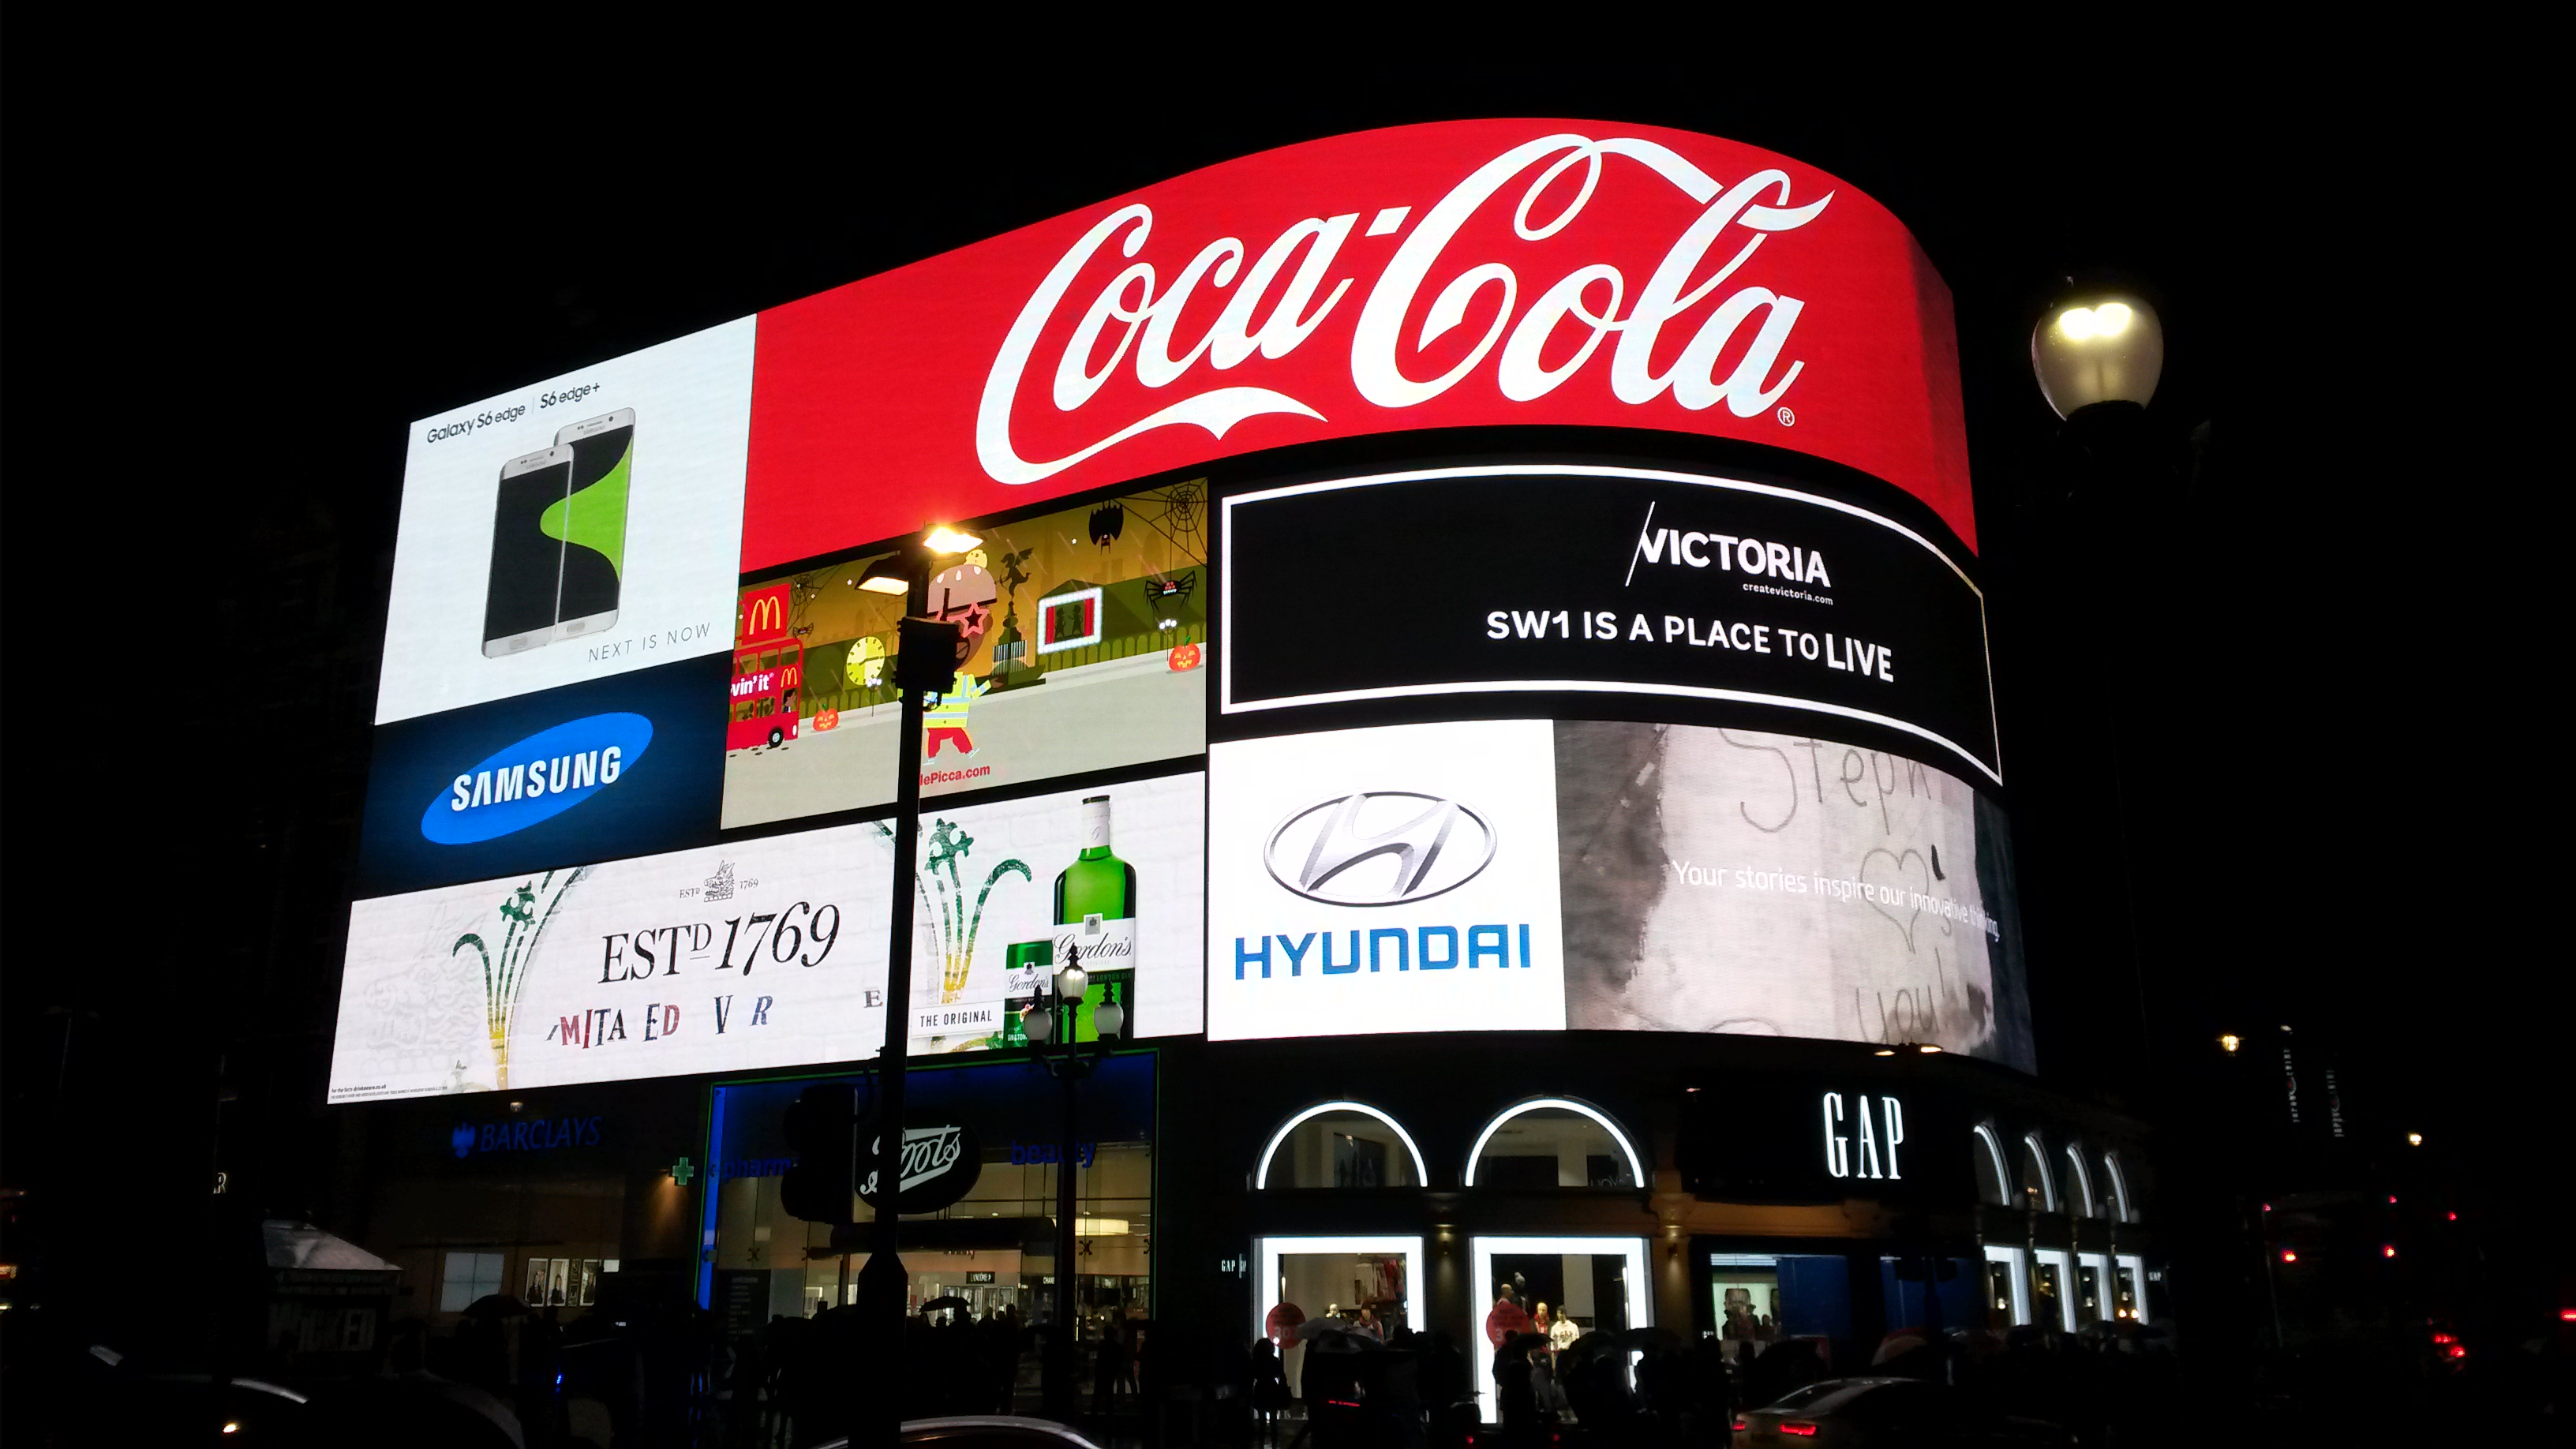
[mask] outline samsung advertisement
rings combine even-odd
[[[1024,1050],[1022,1011],[1064,963],[1091,973],[1075,1032],[1230,1041],[1458,1031],[1730,1034],[1930,1045],[2032,1070],[2025,967],[1946,291],[1900,224],[1857,190],[1786,157],[1687,133],[1569,121],[1475,121],[1342,136],[1209,168],[967,248],[419,420],[409,446],[330,1095],[336,1103],[862,1062],[899,1030],[915,1055]],[[900,755],[901,568],[917,566],[927,615],[957,630],[911,760]],[[910,773],[922,796],[908,1021],[885,1020],[897,782]],[[965,536],[919,553],[934,524]]]

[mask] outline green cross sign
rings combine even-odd
[[[670,1168],[670,1174],[675,1183],[684,1187],[688,1185],[693,1178],[695,1170],[691,1159],[684,1155],[677,1159]]]

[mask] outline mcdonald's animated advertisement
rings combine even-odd
[[[1204,482],[1185,482],[1007,523],[967,522],[980,545],[940,564],[929,583],[928,609],[960,628],[963,654],[926,718],[919,782],[925,798],[1197,755],[1205,749],[1205,683],[1209,656],[1208,503]],[[904,598],[860,587],[879,552],[791,572],[758,574],[740,590],[727,727],[723,822],[728,828],[892,801],[899,708],[892,668]]]

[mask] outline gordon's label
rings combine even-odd
[[[1136,964],[1137,941],[1135,917],[1108,919],[1093,913],[1079,923],[1058,925],[1054,940],[1054,961],[1059,969],[1076,958],[1068,952],[1079,952],[1078,961],[1085,971],[1132,969]]]

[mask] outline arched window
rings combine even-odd
[[[2034,1211],[2056,1211],[2059,1205],[2054,1182],[2048,1170],[2046,1152],[2038,1133],[2032,1132],[2024,1137],[2020,1185],[2024,1207]]]
[[[2105,1173],[2111,1198],[2109,1204],[2116,1221],[2132,1223],[2139,1221],[2118,1155],[2114,1152],[2104,1154]]]
[[[1469,1155],[1465,1185],[1504,1188],[1633,1188],[1644,1183],[1643,1166],[1627,1135],[1601,1110],[1571,1099],[1541,1098],[1521,1102],[1496,1117],[1479,1135]]]
[[[1353,1101],[1326,1101],[1308,1107],[1281,1124],[1264,1149],[1256,1171],[1254,1188],[1337,1188],[1418,1187],[1428,1184],[1420,1151],[1402,1126],[1379,1109]]]
[[[1976,1172],[1979,1201],[1984,1204],[2002,1207],[2014,1205],[2004,1150],[1996,1131],[1990,1126],[1981,1124],[1974,1128]]]
[[[2083,1154],[2077,1145],[2070,1143],[2064,1151],[2071,1171],[2068,1175],[2069,1192],[2067,1200],[2068,1212],[2077,1217],[2092,1217],[2097,1215],[2096,1200]]]

